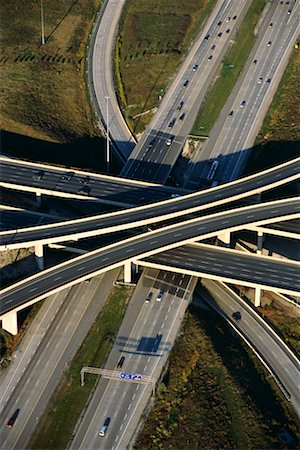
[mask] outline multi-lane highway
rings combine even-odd
[[[291,1],[289,8],[276,1],[265,20],[265,27],[258,31],[259,39],[249,58],[244,71],[223,109],[219,118],[211,132],[208,140],[199,152],[195,152],[190,163],[190,168],[186,175],[186,187],[195,189],[199,186],[199,182],[207,178],[211,164],[215,160],[218,164],[214,179],[222,182],[232,180],[238,177],[244,166],[268,108],[279,83],[293,48],[294,43],[300,32],[300,25],[299,16],[300,6],[299,2]]]
[[[213,77],[219,67],[223,57],[251,2],[242,2],[238,0],[226,1],[217,4],[210,21],[198,38],[189,53],[163,99],[156,114],[144,133],[141,139],[132,152],[121,173],[125,177],[151,181],[165,183],[172,168],[181,152],[182,148],[196,118],[198,110]]]
[[[241,229],[247,224],[254,223],[258,225],[275,222],[279,220],[299,218],[300,208],[299,198],[293,198],[247,207],[239,208],[194,219],[172,225],[115,243],[63,263],[32,276],[1,291],[1,315],[33,299],[41,299],[65,287],[75,284],[84,279],[88,278],[91,274],[96,275],[122,265],[127,261],[144,258],[188,243],[211,237],[224,230],[235,231]],[[287,292],[285,287],[278,287],[283,292]],[[298,290],[289,291],[288,292],[297,294]]]
[[[93,236],[115,231],[125,230],[163,221],[170,219],[176,219],[185,215],[241,199],[250,195],[267,190],[296,179],[300,177],[298,169],[300,158],[299,158],[262,172],[216,188],[212,190],[210,189],[161,202],[118,212],[87,218],[68,221],[26,229],[19,229],[0,232],[0,249],[25,247],[40,242],[45,244]]]

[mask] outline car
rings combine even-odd
[[[189,81],[190,80],[185,80],[183,84],[184,88],[185,87],[188,85]]]
[[[272,21],[269,25],[269,27],[272,27],[273,25]]]
[[[223,21],[220,21],[216,24],[219,26],[221,26],[222,22]]]
[[[226,31],[226,33],[229,33],[230,31],[229,27]]]
[[[232,17],[227,17],[226,22],[226,23],[230,23],[229,22],[231,18]]]
[[[172,144],[172,138],[168,138],[166,141],[166,145],[169,146]]]
[[[164,291],[160,290],[158,295],[156,299],[159,303],[162,299],[164,294]]]
[[[211,54],[208,58],[209,61],[211,61],[213,57]]]
[[[177,193],[173,193],[175,194],[171,194],[171,198],[176,198],[181,197],[181,195]]]
[[[256,64],[257,64],[257,59],[254,59],[253,63]]]
[[[91,187],[87,186],[82,186],[79,190],[78,192],[79,194],[88,195],[91,191]]]
[[[45,173],[43,170],[42,170],[35,172],[32,177],[34,180],[39,181],[42,179]]]
[[[117,368],[122,368],[123,364],[125,360],[125,356],[121,356],[121,357],[117,364]]]
[[[222,36],[222,32],[218,33],[217,37],[220,38]]]
[[[213,45],[211,48],[211,50],[214,50],[216,47],[216,45]]]
[[[237,15],[234,15],[233,18],[233,20],[236,20],[237,19]]]
[[[151,140],[149,144],[149,146],[153,146],[155,142],[155,138]]]
[[[70,181],[74,174],[73,172],[67,172],[66,174],[62,175],[61,180],[64,181]]]
[[[232,316],[235,320],[241,320],[241,315],[240,311],[237,311],[233,313]]]
[[[79,183],[85,185],[87,185],[89,183],[90,179],[90,178],[91,177],[87,176],[83,178],[79,178]]]
[[[205,40],[208,40],[210,36],[208,33],[205,37]]]
[[[185,113],[182,113],[179,118],[180,121],[183,121],[185,117]]]
[[[184,104],[184,101],[181,101],[178,105],[177,109],[180,110],[181,110]]]
[[[170,128],[172,128],[174,125],[176,121],[176,118],[173,118],[170,122],[168,126]]]
[[[232,111],[234,110],[230,111],[229,116],[233,116],[234,111]]]
[[[192,69],[194,71],[196,71],[198,68],[199,67],[198,64],[195,64]]]
[[[7,425],[8,428],[11,428],[14,424],[19,414],[20,410],[18,407],[13,414],[9,419],[6,425]]]
[[[147,296],[145,302],[148,303],[149,303],[153,296],[153,292],[151,291],[150,291]]]
[[[104,422],[103,425],[100,430],[99,433],[100,436],[104,436],[106,432],[111,420],[110,417],[107,417]]]
[[[266,82],[266,83],[270,84],[271,80],[271,78],[268,78]]]
[[[290,8],[288,11],[288,15],[290,15],[292,11]]]
[[[240,107],[243,108],[245,107],[246,101],[244,100],[240,103]]]
[[[284,0],[280,1],[280,5],[281,5],[285,2],[282,1]]]
[[[260,84],[262,83],[263,79],[261,76],[259,79],[258,77],[257,83]]]
[[[271,41],[268,41],[267,46],[270,47],[272,43]]]

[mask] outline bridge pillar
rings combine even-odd
[[[262,289],[258,287],[256,287],[255,290],[255,296],[254,303],[255,307],[261,306],[260,305],[261,299]]]
[[[18,332],[18,327],[17,312],[13,311],[7,313],[2,316],[2,328],[13,335],[16,335]]]
[[[37,207],[40,207],[42,202],[42,195],[40,191],[37,191],[36,194],[36,201]]]
[[[259,231],[257,237],[257,251],[256,253],[260,255],[262,254],[263,245],[264,237],[264,233]]]
[[[229,232],[223,232],[225,233],[221,233],[217,235],[218,240],[222,241],[225,245],[226,247],[230,247],[230,245],[231,233]]]
[[[126,261],[124,264],[124,282],[127,283],[131,283],[131,273],[132,269],[131,265],[131,261]]]
[[[38,244],[35,245],[35,255],[37,264],[39,269],[42,270],[44,269],[44,261],[43,248],[43,244],[38,243]]]

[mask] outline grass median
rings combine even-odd
[[[265,0],[253,0],[251,5],[240,27],[235,36],[233,44],[226,54],[222,63],[222,66],[219,73],[200,108],[199,112],[192,130],[191,134],[198,136],[208,136],[221,111],[237,81],[242,70],[254,45],[256,38],[254,32],[256,26],[266,2]]]
[[[136,134],[141,133],[149,122],[164,92],[193,40],[197,36],[198,32],[215,5],[216,0],[191,0],[187,2],[180,2],[176,0],[163,1],[159,0],[128,0],[120,24],[120,28],[117,40],[115,59],[115,81],[120,103],[128,124]]]
[[[154,407],[145,421],[144,427],[135,444],[136,450],[161,449],[215,449],[219,448],[262,449],[296,448],[297,438],[299,439],[299,430],[296,416],[288,403],[283,401],[277,387],[249,349],[236,337],[223,319],[216,313],[208,309],[195,310],[191,308],[186,317],[181,336],[176,342],[171,354],[169,367],[158,390],[158,397]]]
[[[85,385],[81,388],[80,381],[80,371],[83,366],[103,367],[109,354],[125,313],[127,304],[132,294],[132,288],[122,286],[114,288],[107,302],[101,312],[98,316],[89,332],[70,365],[45,412],[40,422],[38,431],[30,443],[29,448],[36,449],[54,449],[67,448],[67,445],[71,438],[76,424],[86,407],[89,397],[92,393],[98,380],[98,375],[85,375]]]

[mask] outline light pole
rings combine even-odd
[[[107,172],[109,175],[110,156],[109,139],[109,119],[108,108],[110,96],[105,96],[106,104],[106,144],[106,156]]]
[[[43,45],[45,44],[44,27],[44,23],[43,6],[43,0],[41,0],[41,44]]]

